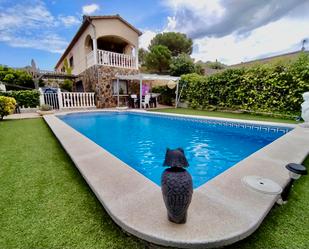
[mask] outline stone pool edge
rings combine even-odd
[[[159,245],[188,248],[211,247],[217,247],[230,244],[246,237],[255,231],[278,198],[274,196],[270,196],[253,191],[242,185],[241,180],[242,176],[256,174],[267,177],[279,183],[283,187],[288,183],[288,174],[284,167],[288,162],[302,162],[309,152],[309,133],[309,129],[298,127],[269,145],[258,151],[210,181],[195,190],[192,202],[189,211],[188,222],[184,225],[175,225],[167,221],[166,212],[159,187],[133,169],[75,130],[53,115],[49,115],[44,118],[87,182],[113,220],[126,231],[140,238]],[[270,125],[270,122],[261,122],[266,125]],[[194,118],[203,118],[198,115]],[[272,124],[278,126],[277,122]]]

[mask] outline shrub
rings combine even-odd
[[[44,104],[40,106],[40,110],[43,111],[51,111],[52,109],[52,107],[51,106],[47,104]]]
[[[2,120],[4,116],[6,116],[12,113],[15,109],[16,103],[15,99],[10,97],[0,96],[0,120]]]
[[[188,74],[181,77],[180,85],[186,84],[183,91],[182,100],[186,100],[192,108],[209,108],[214,106],[220,108],[244,110],[258,112],[276,113],[292,115],[299,115],[300,111],[300,106],[303,101],[302,93],[309,91],[309,55],[301,55],[298,59],[290,64],[279,64],[259,65],[249,68],[226,69],[225,71],[209,76],[202,76],[195,74]]]
[[[64,82],[60,84],[60,88],[65,90],[69,92],[72,92],[73,86],[73,82],[70,80],[66,79],[63,81]]]
[[[24,71],[15,69],[0,65],[0,81],[13,85],[16,85],[25,87],[34,88],[34,82],[31,75],[28,73]],[[17,89],[13,87],[15,86],[7,86],[7,89]]]
[[[153,87],[152,92],[155,93],[160,93],[159,100],[160,104],[167,105],[172,105],[175,98],[175,88],[173,89],[171,89],[166,86],[159,86],[157,87]]]
[[[9,97],[13,97],[15,99],[19,106],[29,107],[34,108],[38,106],[39,106],[39,98],[40,94],[38,91],[34,90],[23,90],[21,91],[14,91],[4,92],[0,92],[0,95]]]

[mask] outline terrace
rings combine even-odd
[[[46,85],[38,90],[5,92],[9,83],[32,85],[31,75],[0,66],[0,80],[8,82],[0,93],[0,167],[1,225],[0,248],[216,248],[267,249],[308,248],[309,189],[307,173],[309,162],[309,91],[308,79],[309,57],[302,52],[297,60],[282,64],[273,64],[243,68],[230,68],[213,75],[204,75],[200,65],[190,57],[193,47],[193,41],[184,34],[171,32],[156,35],[141,60],[142,69],[155,74],[139,73],[138,51],[140,31],[116,14],[116,16],[83,16],[83,22],[56,65],[57,77],[49,71],[40,73],[64,80],[53,85]],[[20,111],[19,106],[40,109],[35,113],[9,114]],[[160,103],[168,105],[166,109],[156,109],[158,95]],[[75,82],[65,80],[67,73]],[[226,66],[216,61],[215,66]],[[174,152],[172,159],[167,155]]]
[[[135,54],[133,57],[132,53],[135,53],[132,46],[123,39],[119,37],[111,36],[107,36],[97,39],[97,44],[93,44],[95,41],[92,40],[90,36],[88,36],[85,41],[86,43],[85,47],[86,53],[86,67],[89,68],[94,65],[108,66],[121,68],[132,69],[138,69],[138,64],[137,59]]]
[[[132,237],[126,236],[113,222],[69,158],[42,119],[31,119],[27,120],[7,121],[0,123],[0,138],[2,142],[0,157],[2,163],[2,179],[0,183],[1,194],[3,200],[0,204],[3,216],[3,235],[0,239],[0,245],[5,245],[6,248],[22,248],[45,247],[80,248],[102,248],[109,247],[144,248],[146,244]],[[299,210],[302,210],[302,216],[306,217],[309,213],[308,206],[309,193],[308,178],[304,177],[295,184],[288,203],[283,206],[277,206],[273,208],[259,229],[248,238],[226,248],[263,248],[267,249],[276,248],[306,248],[307,242],[308,226],[299,216]],[[23,231],[24,236],[20,236],[16,231]],[[308,159],[304,164],[308,166]],[[295,227],[297,234],[291,227]],[[258,120],[260,116],[253,117]]]

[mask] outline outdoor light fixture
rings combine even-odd
[[[303,165],[294,163],[289,163],[286,167],[289,171],[290,181],[284,189],[281,196],[283,201],[287,201],[291,188],[295,180],[299,179],[302,175],[307,175],[307,170]]]

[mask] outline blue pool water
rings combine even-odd
[[[159,115],[131,113],[127,112],[121,113],[113,112],[97,113],[81,113],[59,116],[63,121],[105,149],[154,182],[159,185],[162,172],[165,168],[162,166],[165,156],[166,148],[175,148],[182,147],[190,165],[188,169],[192,176],[195,189],[234,165],[251,154],[275,140],[290,130],[287,128],[282,128],[268,126],[248,125],[237,123],[185,118]]]

